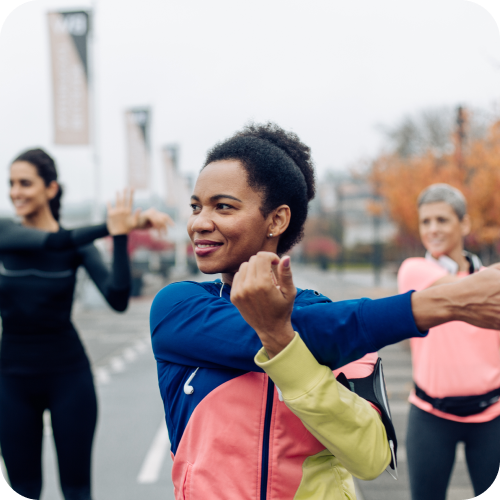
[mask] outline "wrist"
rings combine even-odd
[[[459,295],[460,291],[454,283],[449,285],[445,285],[433,287],[417,292],[413,293],[411,299],[413,315],[417,328],[421,331],[425,331],[431,328],[447,322],[461,319],[462,306]]]
[[[275,329],[270,333],[266,331],[258,330],[257,333],[270,359],[271,359],[285,349],[295,337],[295,332],[290,322],[289,324],[281,328]]]

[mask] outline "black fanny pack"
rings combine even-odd
[[[432,398],[415,384],[415,390],[416,396],[432,405],[436,409],[443,412],[462,417],[473,415],[483,412],[487,408],[500,400],[500,387],[482,395],[470,396],[459,396],[440,398]]]

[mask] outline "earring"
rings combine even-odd
[[[273,234],[271,233],[269,233],[268,237],[271,238],[273,237]]]

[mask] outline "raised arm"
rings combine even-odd
[[[51,233],[23,226],[9,219],[0,219],[0,251],[8,251],[27,250],[31,251],[42,250],[48,250],[61,251],[66,250],[90,243],[109,234],[106,224],[87,226],[67,231],[62,231],[55,233]]]
[[[113,261],[111,270],[105,265],[99,252],[94,245],[90,245],[80,248],[79,252],[82,258],[82,263],[90,276],[110,306],[117,311],[123,312],[127,307],[130,294],[131,280],[130,266],[127,251],[127,235],[119,235],[113,237]]]

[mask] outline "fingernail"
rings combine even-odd
[[[285,268],[289,268],[290,266],[290,257],[288,256],[286,257],[285,258],[283,264]]]

